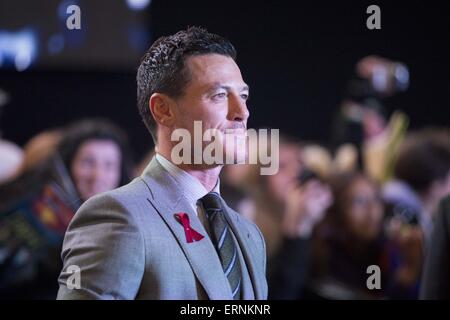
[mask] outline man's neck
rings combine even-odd
[[[208,167],[200,165],[196,165],[182,164],[178,165],[174,164],[179,168],[183,170],[197,179],[205,188],[209,192],[213,190],[217,183],[218,179],[222,166]],[[167,150],[157,149],[156,153],[158,153],[168,160],[173,163],[171,159],[171,152],[165,151]]]
[[[195,177],[205,188],[208,192],[211,192],[214,188],[216,186],[219,175],[220,174],[221,166],[219,166],[211,168],[195,168],[195,166],[187,166],[179,165],[178,167],[183,170]]]

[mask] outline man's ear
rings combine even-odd
[[[149,105],[150,111],[153,117],[158,124],[164,126],[169,126],[173,125],[174,121],[174,113],[172,108],[174,107],[174,101],[168,96],[164,94],[158,93],[153,93],[149,100]]]

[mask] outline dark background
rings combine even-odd
[[[357,1],[197,1],[154,0],[144,14],[149,36],[147,47],[160,36],[173,33],[190,25],[202,26],[231,40],[238,52],[238,61],[245,80],[251,88],[249,127],[268,126],[305,139],[326,143],[330,140],[332,117],[342,98],[347,80],[351,77],[355,63],[364,56],[374,54],[404,62],[410,69],[410,89],[405,93],[399,94],[385,102],[389,110],[400,109],[409,114],[413,129],[429,125],[450,125],[449,109],[448,48],[449,13],[444,1]],[[47,56],[46,63],[39,63],[22,72],[0,68],[0,87],[9,93],[11,100],[4,108],[0,123],[3,137],[22,145],[33,135],[46,128],[64,125],[73,120],[93,116],[103,116],[113,120],[128,132],[136,158],[140,156],[152,146],[152,141],[139,117],[136,106],[135,73],[144,50],[130,58],[125,45],[101,46],[102,35],[95,39],[95,56],[100,57],[119,56],[118,64],[84,63],[85,52],[64,64],[64,59],[59,58],[58,64],[52,65]],[[120,19],[103,19],[103,15],[114,10],[119,16],[126,8],[105,9],[101,6],[89,6],[87,2],[77,1],[82,9],[82,26],[84,16],[91,15],[86,33],[87,40],[99,27],[105,29],[105,23],[119,23]],[[381,30],[367,30],[366,25],[366,7],[375,3],[381,7]],[[117,37],[113,32],[108,32],[108,44]]]

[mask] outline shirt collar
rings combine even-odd
[[[199,180],[190,174],[183,170],[178,167],[159,153],[156,153],[156,159],[159,163],[175,180],[185,192],[184,194],[193,205],[196,205],[197,200],[205,196],[208,192],[205,187],[201,184]],[[220,180],[219,177],[215,186],[212,191],[218,193],[220,196]]]

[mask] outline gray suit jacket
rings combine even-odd
[[[64,266],[59,279],[60,286],[57,299],[221,299],[225,300],[232,299],[231,290],[214,247],[198,217],[169,173],[153,158],[142,175],[123,187],[92,197],[81,206],[69,226],[65,236],[62,253]],[[244,299],[267,299],[267,285],[265,276],[266,262],[265,245],[262,235],[256,226],[224,204],[227,210],[226,217],[239,247],[240,259],[243,267],[242,292]],[[199,241],[187,243],[183,227],[175,218],[174,213],[184,212],[189,215],[191,227],[206,237]],[[76,266],[79,270],[80,288],[68,288],[66,282],[72,283],[73,270],[69,266]]]
[[[439,211],[435,220],[433,233],[431,239],[431,244],[427,249],[427,251],[422,278],[420,297],[421,299],[432,300],[446,300],[450,299],[450,195],[449,195],[441,201]]]

